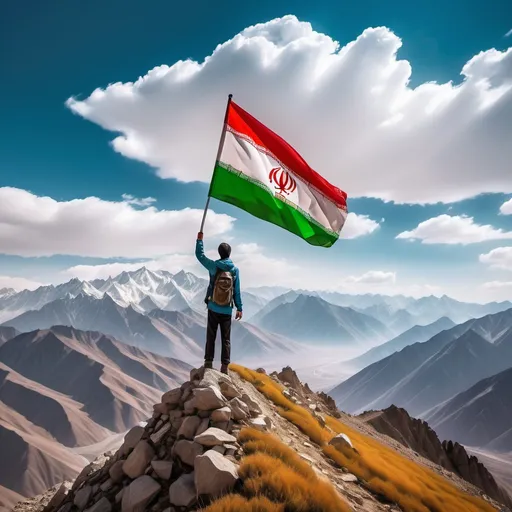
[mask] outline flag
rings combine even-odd
[[[227,111],[224,140],[215,167],[209,191],[209,196],[236,206],[261,219],[274,224],[291,232],[313,245],[327,247],[332,246],[337,240],[347,215],[346,193],[333,185],[312,169],[298,153],[289,144],[235,103],[230,100]]]

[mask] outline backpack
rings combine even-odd
[[[209,298],[219,306],[233,306],[234,284],[234,277],[232,273],[228,271],[222,271],[218,268],[213,280],[213,286],[209,287],[212,293],[208,293],[205,302],[208,303]]]

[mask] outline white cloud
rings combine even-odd
[[[483,263],[487,264],[494,268],[498,268],[508,270],[512,270],[512,247],[500,247],[494,249],[487,253],[479,255],[479,261]]]
[[[43,285],[42,283],[21,277],[15,277],[0,275],[0,289],[5,288],[12,288],[18,291],[26,289],[33,290]]]
[[[510,289],[512,290],[512,281],[490,281],[492,282],[487,282],[482,285],[483,288],[490,289],[501,289],[505,288]]]
[[[512,49],[503,52],[493,49],[481,52],[463,65],[461,84],[427,82],[413,89],[409,83],[412,71],[410,62],[396,58],[403,41],[386,27],[367,28],[357,39],[343,46],[291,15],[247,28],[218,47],[200,63],[190,59],[156,67],[134,82],[114,83],[103,89],[98,88],[82,101],[71,97],[66,103],[73,112],[117,134],[112,143],[114,149],[125,156],[145,162],[156,169],[160,177],[208,182],[217,147],[227,94],[232,91],[237,102],[291,143],[316,170],[353,197],[368,196],[405,203],[454,202],[486,192],[512,193],[512,176],[510,172],[512,127],[508,115],[512,106]]]
[[[193,250],[196,235],[200,225],[202,214],[201,210],[187,208],[183,210],[159,210],[154,207],[135,208],[125,201],[119,202],[107,201],[94,197],[64,201],[58,201],[49,197],[40,197],[21,189],[2,187],[0,191],[0,253],[25,256],[73,255],[103,257],[151,258],[163,254]],[[211,237],[230,230],[235,220],[231,217],[210,211],[207,217],[205,230]]]
[[[374,271],[369,271],[359,276],[350,276],[343,281],[346,283],[356,283],[378,285],[393,285],[396,281],[396,272]]]
[[[345,223],[340,235],[342,239],[351,239],[370,234],[379,228],[379,223],[371,219],[366,215],[360,215],[350,212],[347,216]]]
[[[132,195],[128,194],[122,194],[123,201],[130,205],[146,207],[146,206],[150,206],[152,203],[156,202],[156,199],[151,197],[141,198],[136,198]]]
[[[501,229],[497,229],[490,225],[480,225],[475,223],[473,217],[463,216],[452,216],[443,214],[420,223],[417,227],[410,231],[404,231],[396,236],[397,239],[421,240],[425,244],[460,244],[464,245],[493,240],[512,239],[512,232],[506,232]]]
[[[500,209],[500,213],[504,215],[512,215],[512,198],[510,199],[501,205]]]

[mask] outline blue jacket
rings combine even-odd
[[[195,253],[198,260],[208,271],[210,275],[210,284],[215,275],[218,268],[223,271],[230,271],[234,277],[234,302],[237,310],[242,312],[242,302],[240,290],[240,281],[238,269],[229,258],[216,260],[212,260],[205,256],[203,242],[202,240],[197,240]],[[217,313],[232,315],[232,306],[221,306],[210,300],[207,308]]]

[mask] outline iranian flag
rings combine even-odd
[[[310,167],[300,155],[284,140],[232,101],[229,101],[226,114],[225,129],[209,192],[210,196],[238,207],[259,218],[281,227],[297,235],[313,245],[327,247],[332,246],[338,238],[346,218],[347,210],[346,200],[347,194],[327,181]]]

